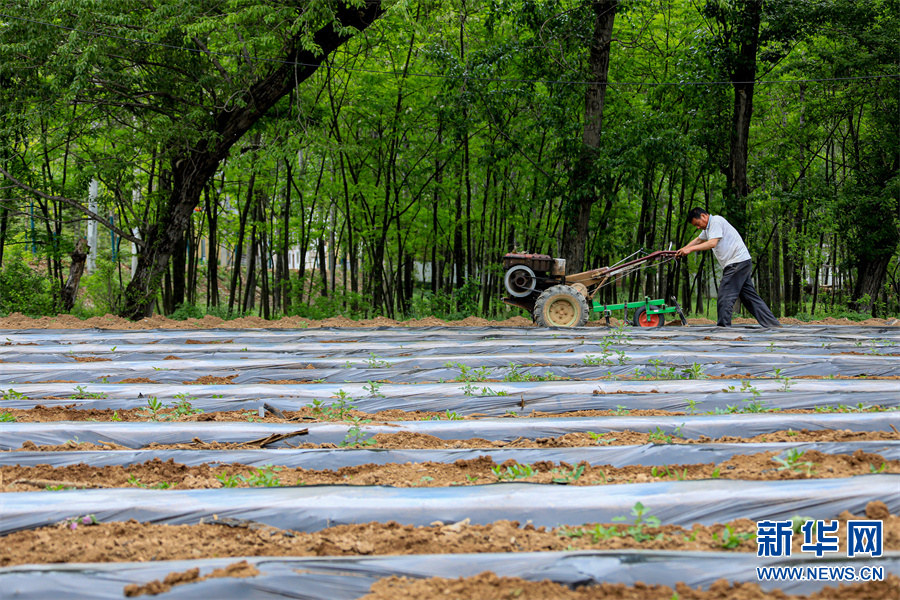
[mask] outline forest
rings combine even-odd
[[[504,305],[502,255],[513,251],[565,257],[569,273],[609,265],[636,253],[681,247],[697,234],[684,218],[695,205],[724,216],[741,232],[753,257],[755,286],[777,316],[851,315],[854,319],[900,313],[900,0],[129,0],[0,0],[0,314],[114,314],[135,320],[157,313],[179,317],[257,315],[421,317],[427,315],[500,318],[522,312]],[[603,290],[601,301],[676,297],[689,314],[707,314],[721,274],[710,252],[642,270]]]

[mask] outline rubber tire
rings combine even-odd
[[[576,290],[570,286],[564,285],[556,285],[542,292],[536,301],[533,315],[537,325],[548,327],[580,327],[585,325],[589,316],[589,309],[586,299]]]
[[[646,306],[641,306],[635,310],[632,322],[635,327],[651,328],[649,327],[659,328],[663,327],[665,322],[664,314],[646,315]]]

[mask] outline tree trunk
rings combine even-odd
[[[748,146],[753,104],[754,86],[757,68],[757,54],[759,43],[759,34],[763,0],[743,0],[737,4],[739,12],[731,31],[737,39],[737,52],[730,67],[730,76],[734,90],[734,99],[730,143],[729,162],[725,173],[726,177],[725,205],[727,218],[742,237],[746,237],[746,196],[750,194],[747,178]]]
[[[68,278],[61,292],[61,297],[63,308],[66,312],[71,311],[74,306],[81,278],[84,272],[87,255],[89,249],[86,238],[80,238],[76,243],[75,247],[71,255],[72,260]]]
[[[163,274],[178,242],[186,230],[193,209],[198,203],[202,191],[232,147],[248,131],[280,100],[315,73],[321,63],[334,51],[349,39],[352,31],[363,31],[383,13],[380,0],[368,0],[363,7],[338,4],[334,12],[335,20],[344,26],[339,28],[333,23],[326,24],[314,34],[313,39],[320,52],[303,49],[305,32],[299,32],[291,41],[291,45],[279,65],[268,75],[252,84],[230,104],[213,115],[209,126],[201,133],[215,133],[212,143],[209,135],[200,135],[200,141],[193,146],[173,149],[170,160],[174,182],[162,218],[148,230],[145,247],[139,256],[137,269],[125,292],[120,316],[136,321],[149,314]]]
[[[614,20],[619,0],[594,0],[591,4],[594,16],[594,30],[589,56],[589,82],[585,94],[585,115],[582,147],[573,170],[570,198],[564,204],[564,225],[560,231],[558,240],[562,257],[567,259],[567,272],[580,272],[583,268],[587,237],[592,207],[598,199],[597,175],[594,165],[600,146]]]

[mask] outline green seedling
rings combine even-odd
[[[424,476],[420,479],[420,482],[424,483],[428,483],[429,482],[434,481],[435,478],[431,476],[426,476],[428,475]]]
[[[109,398],[107,394],[102,392],[96,393],[92,393],[88,392],[84,386],[76,386],[76,394],[70,395],[69,399],[104,399]]]
[[[631,511],[634,518],[633,524],[626,529],[626,533],[639,542],[655,539],[662,539],[662,534],[655,536],[650,535],[643,530],[647,528],[659,527],[661,520],[654,516],[646,515],[646,509],[641,502],[637,502]],[[613,521],[626,521],[627,517],[615,517]]]
[[[687,399],[688,409],[688,414],[693,415],[697,413],[697,406],[702,403],[691,399]]]
[[[776,470],[781,471],[790,470],[799,473],[804,473],[808,476],[814,475],[815,469],[815,463],[807,461],[801,463],[804,453],[806,452],[793,448],[786,452],[784,458],[774,456],[773,460],[783,465]]]
[[[141,409],[145,412],[144,416],[148,416],[153,421],[159,421],[161,416],[160,411],[164,408],[162,403],[154,396],[150,396],[147,400],[148,407]]]
[[[338,445],[342,447],[364,447],[376,445],[377,441],[373,439],[367,439],[368,434],[362,431],[359,425],[371,422],[371,419],[365,419],[355,418],[353,421],[353,426],[349,428],[344,440]]]
[[[604,434],[599,434],[591,431],[587,431],[588,435],[599,445],[607,445],[617,440],[615,438],[603,438]]]
[[[735,533],[733,529],[730,525],[726,525],[722,532],[720,541],[715,531],[712,535],[712,539],[720,544],[721,547],[727,549],[733,549],[738,547],[746,541],[752,540],[756,540],[756,534],[752,532],[740,533]]]
[[[0,422],[15,422],[17,418],[13,416],[10,412],[6,411],[1,413],[0,414]]]
[[[382,360],[380,356],[373,352],[369,352],[370,358],[364,360],[364,361],[368,368],[385,368],[390,367],[390,362]]]
[[[882,462],[880,468],[876,469],[874,465],[870,463],[870,472],[874,474],[878,474],[886,472],[887,464],[886,462]]]
[[[115,410],[111,417],[111,421],[122,421],[122,420],[117,413]]]
[[[371,381],[367,381],[367,385],[363,385],[363,389],[368,392],[368,397],[385,397],[385,395],[379,392],[379,390],[382,384],[378,382]]]
[[[631,412],[623,405],[617,405],[616,410],[612,412],[616,416],[625,416],[629,414]]]
[[[790,378],[786,376],[782,377],[781,374],[782,369],[778,368],[774,368],[774,378],[782,384],[782,387],[778,390],[784,392],[789,391],[791,386],[793,382]]]
[[[499,480],[515,480],[530,477],[536,473],[531,466],[532,465],[516,463],[503,469],[499,464],[491,469],[493,473]]]
[[[13,389],[9,389],[3,393],[2,398],[5,401],[22,401],[28,399],[28,396]]]
[[[279,478],[274,474],[283,469],[280,467],[275,467],[271,465],[267,465],[262,468],[257,468],[255,473],[248,476],[241,476],[240,479],[252,487],[277,487],[281,485]]]
[[[667,435],[658,425],[654,430],[649,430],[649,441],[655,444],[671,444],[673,439],[672,436]]]
[[[228,476],[226,472],[223,472],[215,476],[217,480],[219,480],[223,487],[230,488],[238,487],[241,482],[241,478],[236,475]]]
[[[682,375],[683,373],[685,379],[700,380],[704,380],[709,378],[709,375],[703,371],[703,365],[699,363],[693,363],[692,366],[682,370]]]
[[[577,482],[582,475],[585,469],[585,464],[580,464],[576,467],[569,471],[566,471],[558,469],[554,469],[550,472],[559,476],[552,478],[553,483],[566,484],[571,484]]]
[[[57,485],[46,485],[45,488],[46,491],[63,491],[77,489],[73,486]]]

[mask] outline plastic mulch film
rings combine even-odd
[[[824,567],[883,567],[884,575],[900,573],[900,554],[891,552],[875,559],[817,558],[802,555],[782,558],[758,558],[751,553],[631,552],[588,551],[577,552],[453,554],[367,557],[277,558],[253,557],[131,563],[107,563],[25,566],[0,569],[0,591],[7,597],[35,600],[57,597],[62,589],[70,600],[94,600],[121,599],[126,585],[162,580],[170,573],[199,568],[201,577],[244,559],[260,571],[259,575],[246,578],[218,578],[173,587],[164,597],[181,600],[207,598],[226,600],[301,598],[308,600],[355,600],[366,594],[375,581],[392,576],[415,578],[442,577],[452,579],[472,576],[488,571],[504,577],[519,577],[533,581],[549,580],[571,587],[603,583],[666,585],[673,587],[676,582],[706,589],[717,580],[758,583],[766,591],[778,589],[790,594],[809,594],[831,584],[814,580],[757,581],[757,567]]]
[[[524,417],[534,411],[550,413],[591,410],[661,410],[704,413],[744,408],[751,399],[765,409],[808,409],[843,406],[853,410],[877,406],[888,408],[900,406],[900,394],[891,391],[875,392],[791,392],[759,392],[755,398],[748,392],[689,393],[607,394],[538,394],[533,392],[504,396],[416,396],[404,398],[388,397],[368,397],[354,398],[349,402],[360,410],[373,413],[384,410],[399,409],[406,411],[454,412],[460,415],[502,416],[511,412]],[[234,386],[219,386],[221,393],[192,396],[193,389],[183,389],[181,393],[191,396],[192,407],[208,412],[248,410],[258,411],[265,403],[281,411],[299,410],[309,405],[314,398],[294,398],[270,395],[260,397],[246,394]],[[39,405],[50,407],[71,406],[75,409],[138,409],[147,407],[147,398],[152,395],[165,405],[176,401],[172,395],[163,394],[148,386],[144,386],[142,397],[122,398],[77,398],[8,400],[0,402],[3,408],[29,409]],[[324,407],[335,400],[326,396],[321,399]]]
[[[715,439],[727,435],[747,437],[789,429],[872,431],[889,431],[891,425],[900,424],[900,412],[883,413],[791,414],[770,413],[711,416],[639,417],[592,417],[570,418],[454,420],[448,421],[410,421],[361,425],[360,430],[366,436],[382,433],[421,433],[447,440],[481,438],[490,441],[510,441],[520,437],[532,439],[554,437],[574,432],[606,433],[615,431],[660,432],[689,439],[705,436]],[[50,422],[46,423],[3,423],[0,427],[0,450],[17,450],[26,440],[41,445],[60,445],[72,440],[93,443],[105,441],[136,449],[155,443],[162,444],[190,443],[196,437],[206,442],[239,443],[262,438],[275,433],[282,434],[308,429],[306,434],[275,443],[271,447],[291,447],[299,443],[338,444],[345,439],[352,424],[339,422],[275,424],[239,422]]]
[[[49,525],[75,516],[93,514],[99,522],[134,520],[159,524],[195,524],[202,518],[223,517],[252,520],[283,529],[310,532],[341,524],[396,521],[407,525],[423,526],[435,521],[456,522],[469,518],[475,524],[487,524],[503,519],[549,527],[611,521],[617,517],[628,515],[638,501],[663,523],[689,527],[694,523],[713,524],[739,519],[788,519],[798,515],[817,519],[830,518],[845,510],[861,515],[870,501],[882,500],[892,514],[900,511],[900,475],[880,474],[844,478],[788,481],[756,481],[726,480],[674,481],[606,486],[564,486],[518,483],[432,488],[394,488],[378,486],[306,486],[271,488],[235,488],[200,490],[111,489],[8,493],[2,494],[3,510],[0,519],[0,535]]]
[[[113,383],[132,378],[142,378],[165,384],[192,382],[203,376],[232,377],[235,384],[257,384],[280,380],[319,381],[334,383],[378,381],[386,380],[398,383],[430,383],[455,380],[466,381],[471,375],[462,375],[460,365],[470,370],[476,368],[483,372],[482,381],[502,381],[509,378],[527,376],[573,380],[642,376],[662,380],[674,376],[687,379],[691,369],[701,369],[704,376],[740,376],[758,378],[773,378],[776,368],[780,377],[817,376],[900,376],[900,360],[895,356],[856,357],[716,354],[705,356],[655,353],[640,355],[631,353],[626,364],[612,362],[600,363],[597,356],[587,354],[580,357],[571,353],[566,360],[548,355],[517,355],[473,357],[442,357],[437,360],[408,360],[392,364],[387,368],[368,368],[362,363],[334,364],[342,361],[287,358],[163,360],[159,357],[117,362],[57,363],[50,361],[6,362],[0,377],[0,385],[26,381],[34,382],[67,380],[79,383],[94,383],[101,379]],[[660,360],[664,363],[655,367],[650,360]],[[598,366],[588,366],[592,360]]]
[[[864,441],[855,442],[767,443],[737,444],[683,444],[525,449],[507,448],[428,450],[330,449],[218,450],[170,450],[27,452],[0,453],[0,464],[25,466],[46,465],[57,467],[82,463],[91,466],[128,466],[156,459],[192,466],[207,464],[224,464],[237,463],[252,466],[275,465],[285,467],[321,470],[372,464],[396,464],[432,462],[449,464],[459,460],[470,460],[489,455],[497,465],[511,459],[523,465],[540,461],[563,462],[571,464],[610,465],[614,467],[720,463],[738,455],[795,450],[802,452],[813,450],[828,454],[852,454],[857,450],[882,456],[886,460],[900,460],[900,441]]]

